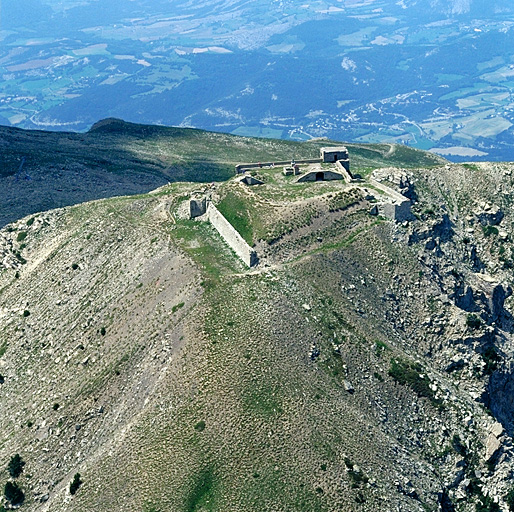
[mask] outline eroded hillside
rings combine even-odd
[[[214,186],[175,183],[143,196],[108,199],[26,217],[2,230],[0,289],[0,401],[1,405],[0,462],[3,468],[17,452],[27,464],[17,480],[26,495],[21,511],[282,511],[487,510],[508,509],[505,499],[512,486],[512,405],[510,397],[512,350],[511,292],[512,282],[512,164],[482,164],[413,170],[386,168],[374,174],[413,199],[413,220],[399,224],[368,214],[373,202],[370,186],[327,182],[273,189],[272,183],[250,190],[232,181]],[[248,271],[207,222],[181,219],[184,203],[192,193],[208,191],[247,239],[258,248],[262,263]],[[69,493],[69,485],[77,471],[83,482],[74,496]],[[5,470],[0,477],[2,487],[9,478]]]

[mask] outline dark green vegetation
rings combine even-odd
[[[174,313],[181,309],[184,305],[184,303],[182,302],[178,304],[176,304],[176,305],[172,307],[172,313]]]
[[[485,496],[481,487],[480,484],[481,483],[479,479],[473,476],[468,487],[468,492],[472,495],[477,497],[477,502],[475,506],[475,512],[500,512],[501,510],[499,505],[495,502],[491,496]]]
[[[391,361],[391,365],[388,374],[396,381],[400,384],[409,386],[418,396],[428,398],[433,404],[438,404],[439,402],[435,397],[435,393],[430,387],[430,381],[423,373],[423,367],[418,363],[413,363],[406,360],[393,359]]]
[[[79,473],[76,473],[69,487],[70,493],[71,495],[75,495],[82,483],[81,476]]]
[[[502,359],[496,348],[493,346],[488,346],[482,354],[483,359],[485,364],[484,370],[484,374],[491,375],[497,368],[499,364]]]
[[[483,232],[485,236],[498,235],[499,231],[497,227],[495,226],[488,225],[483,227]]]
[[[477,329],[481,326],[482,322],[480,318],[475,314],[468,314],[466,318],[466,324],[469,328],[473,329]]]
[[[14,478],[18,478],[21,474],[23,470],[25,463],[19,454],[15,454],[11,459],[7,467],[7,470],[10,476]]]
[[[201,471],[196,477],[194,481],[189,495],[187,499],[185,508],[186,512],[200,512],[198,511],[214,512],[218,510],[216,500],[216,478],[213,469],[210,467]]]
[[[205,430],[206,425],[205,421],[201,420],[194,427],[196,431],[201,432]]]
[[[25,497],[24,493],[17,483],[9,481],[4,485],[4,494],[5,498],[10,504],[14,506],[21,505],[24,501]]]

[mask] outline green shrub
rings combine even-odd
[[[71,495],[75,495],[82,483],[79,473],[75,473],[73,481],[70,483],[70,487],[69,487]]]
[[[375,339],[375,352],[377,356],[381,356],[384,353],[389,350],[391,350],[389,346],[384,342],[382,341],[377,339],[376,341]]]
[[[494,502],[491,496],[480,496],[477,504],[476,505],[476,512],[502,512],[498,504]]]
[[[205,421],[201,420],[194,427],[196,431],[201,432],[205,430],[206,426],[206,425]]]
[[[59,403],[54,403],[52,407],[54,411],[57,411],[58,410],[60,406]]]
[[[27,260],[21,255],[19,251],[15,251],[14,254],[18,261],[22,264],[26,264],[27,262]]]
[[[476,329],[480,327],[482,322],[480,318],[477,315],[473,314],[468,314],[466,320],[466,325],[471,328]]]
[[[497,227],[488,225],[483,227],[483,234],[488,237],[494,234],[494,235],[498,235],[499,231]]]
[[[412,389],[418,396],[430,399],[432,403],[440,405],[440,401],[435,398],[435,394],[430,387],[429,379],[425,376],[421,376],[422,368],[419,363],[412,363],[408,361],[396,359],[392,358],[391,361],[391,366],[388,373],[395,381],[402,385],[406,385]]]
[[[35,217],[31,217],[30,220],[29,218],[26,224],[28,227],[32,226],[35,220]]]
[[[498,368],[498,364],[501,360],[501,357],[494,346],[490,346],[481,354],[485,364],[484,370],[484,374],[490,375]]]
[[[348,473],[353,482],[353,483],[358,485],[362,483],[368,483],[369,479],[362,471],[349,470]]]
[[[18,478],[22,472],[24,467],[25,463],[19,454],[15,454],[11,459],[9,463],[8,462],[7,470],[10,476],[14,478]]]
[[[80,266],[76,263],[73,263],[72,266],[71,266],[73,270],[77,270],[79,267]]]
[[[174,313],[183,307],[186,304],[183,302],[180,303],[172,307],[172,313]]]
[[[23,492],[21,488],[16,484],[18,483],[8,481],[5,485],[4,490],[4,495],[6,500],[13,506],[21,505],[23,502],[25,497]]]
[[[452,446],[456,453],[457,453],[463,457],[467,457],[467,451],[466,447],[462,442],[459,435],[455,434],[452,439]]]
[[[100,330],[100,334],[103,336],[105,336],[106,332],[106,328],[104,327],[103,326]]]
[[[23,242],[27,236],[27,232],[21,231],[20,231],[17,236],[17,241],[19,242]]]
[[[470,483],[467,489],[468,494],[477,498],[477,501],[475,505],[475,512],[502,512],[498,504],[494,502],[491,496],[485,496],[483,493],[480,480],[476,477],[472,477],[470,480]]]
[[[28,310],[24,310],[23,315],[23,317],[28,317],[30,315],[30,311]]]

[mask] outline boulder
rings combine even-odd
[[[493,434],[495,433],[490,433],[486,440],[485,447],[485,460],[488,461],[492,458],[501,447],[501,443],[499,439]]]

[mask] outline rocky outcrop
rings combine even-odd
[[[440,218],[431,220],[414,228],[413,232],[410,234],[408,242],[410,245],[425,241],[436,241],[437,244],[441,242],[445,243],[451,241],[455,234],[454,227],[450,219],[448,214],[443,214]]]
[[[503,211],[497,206],[485,205],[483,210],[477,213],[476,215],[479,221],[482,226],[489,226],[487,225],[495,226],[499,225],[504,217]]]

